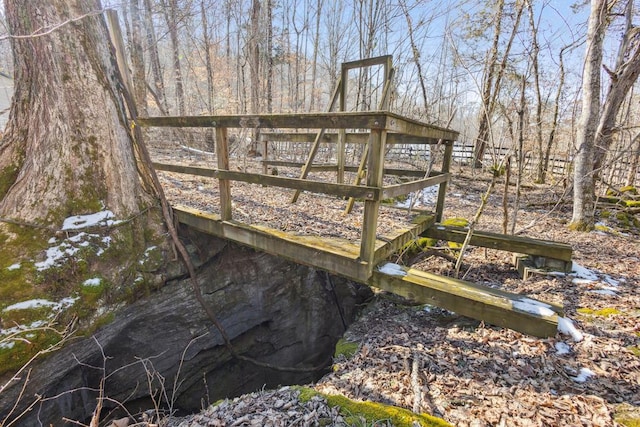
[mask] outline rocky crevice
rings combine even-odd
[[[105,413],[122,402],[132,414],[152,407],[151,393],[164,389],[166,395],[155,395],[163,407],[188,411],[198,411],[203,405],[216,400],[282,384],[304,383],[318,379],[324,371],[298,372],[279,372],[232,359],[219,332],[211,323],[196,299],[180,265],[171,265],[167,268],[168,280],[160,290],[119,310],[114,321],[97,331],[93,337],[80,338],[39,363],[34,369],[22,401],[26,403],[37,393],[45,398],[21,420],[25,425],[60,424],[62,417],[81,421],[90,416],[95,407],[101,381],[104,377]],[[344,332],[343,317],[349,322],[353,319],[355,306],[371,294],[369,289],[334,276],[329,283],[324,273],[186,229],[181,234],[188,237],[188,246],[198,270],[198,278],[205,300],[213,309],[239,353],[277,366],[304,367],[322,366],[330,361],[335,343]],[[17,382],[0,396],[0,420],[18,397],[21,385]]]

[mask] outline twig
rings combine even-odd
[[[57,24],[47,27],[43,27],[39,28],[32,33],[28,35],[13,35],[11,34],[0,37],[0,41],[11,39],[28,39],[32,38],[41,37],[50,34],[60,28],[69,24],[79,21],[88,17],[99,15],[105,12],[106,8],[90,12],[75,18],[71,18],[67,20]]]

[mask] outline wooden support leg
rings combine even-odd
[[[377,223],[378,215],[380,204],[380,200],[366,200],[365,205],[361,245],[360,259],[368,263],[369,273],[373,269],[375,250]],[[384,148],[386,140],[386,130],[371,130],[369,145],[368,165],[367,186],[382,188],[383,180],[384,156]]]
[[[443,217],[443,213],[446,194],[447,186],[447,181],[440,183],[438,193],[436,208],[436,222],[441,222]],[[442,173],[449,173],[451,164],[451,160],[453,149],[453,141],[447,141],[445,147],[444,157],[442,167]],[[431,155],[435,155],[432,152]]]
[[[218,169],[228,171],[229,167],[227,128],[216,128],[216,139],[217,161]],[[221,207],[220,214],[222,220],[227,221],[232,219],[232,211],[230,185],[229,179],[219,179],[220,203]]]

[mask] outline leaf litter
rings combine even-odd
[[[511,263],[511,254],[483,248],[471,248],[465,257],[464,279],[562,305],[568,317],[560,321],[560,331],[573,338],[568,342],[563,335],[545,339],[530,337],[508,329],[496,328],[435,307],[412,305],[397,297],[381,292],[346,333],[345,338],[360,342],[359,350],[351,359],[335,359],[334,370],[313,386],[320,392],[390,404],[439,416],[456,426],[616,426],[615,415],[622,408],[640,418],[640,358],[629,349],[640,344],[640,244],[637,236],[621,233],[577,233],[567,230],[566,221],[570,216],[570,205],[562,204],[550,214],[537,206],[552,206],[562,192],[561,188],[538,185],[524,189],[521,204],[527,206],[518,212],[518,227],[528,226],[520,235],[569,243],[574,249],[574,274],[537,275],[525,281],[520,278]],[[342,205],[335,199],[305,195],[297,205],[289,205],[290,192],[279,190],[285,195],[276,197],[263,187],[233,183],[234,216],[243,222],[264,221],[275,228],[311,234],[334,235],[355,240],[359,237],[361,211],[346,217],[341,216]],[[161,172],[170,201],[210,210],[217,202],[217,181]],[[445,207],[445,217],[472,218],[477,206],[476,197],[484,191],[483,181],[459,172],[452,181]],[[480,221],[479,230],[502,232],[503,215],[501,205],[503,186],[499,185]],[[453,265],[442,257],[428,257],[412,267],[444,275],[453,275]],[[576,310],[584,306],[596,312],[609,307],[619,313],[612,316],[583,316]],[[381,212],[381,228],[393,226],[393,222]],[[400,268],[387,266],[399,274]],[[544,306],[528,307],[539,311]],[[291,206],[301,218],[291,213]],[[250,399],[261,400],[257,394]],[[191,164],[199,160],[192,156]]]

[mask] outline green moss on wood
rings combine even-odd
[[[469,222],[467,219],[459,217],[455,217],[451,218],[448,218],[441,223],[446,226],[465,227],[469,227]],[[451,249],[458,250],[462,248],[462,243],[453,242],[449,241],[447,244]]]

